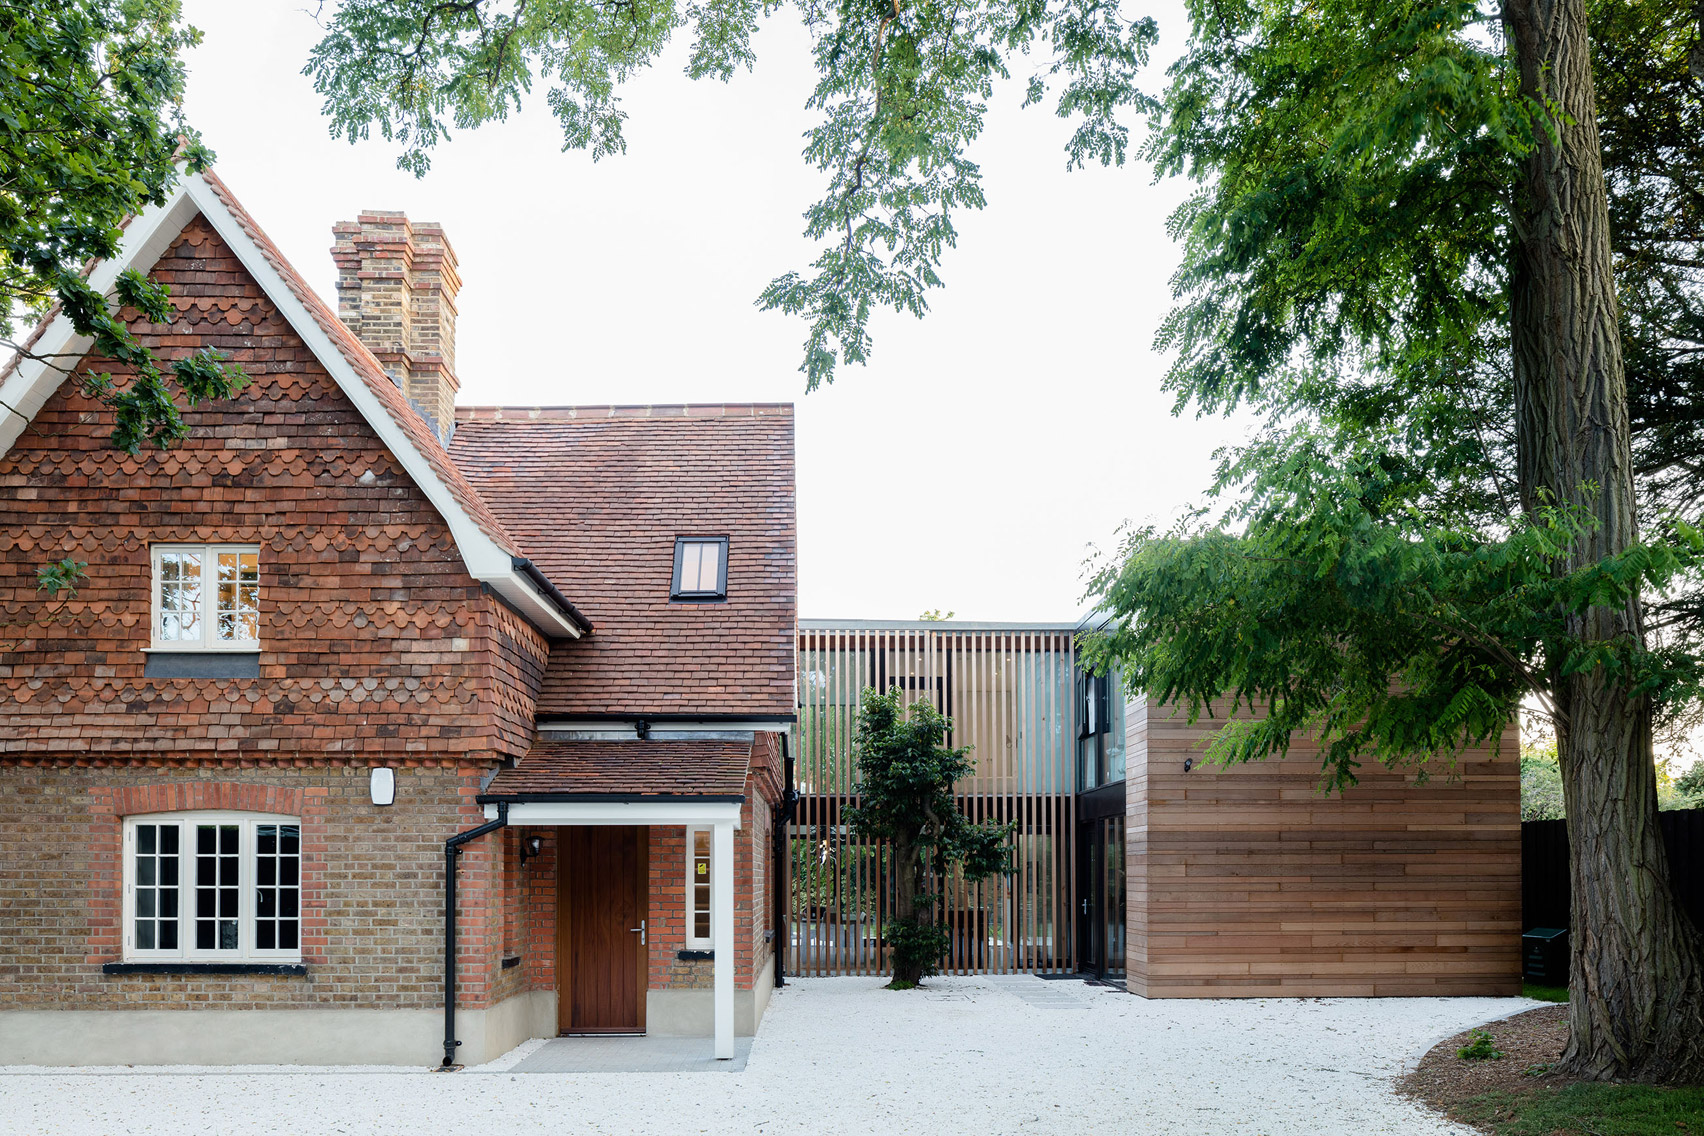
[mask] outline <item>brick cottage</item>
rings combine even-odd
[[[456,255],[441,229],[382,212],[335,228],[338,313],[322,304],[218,179],[205,174],[129,224],[120,256],[91,270],[99,288],[133,266],[171,287],[171,326],[130,325],[163,358],[217,347],[253,376],[239,397],[192,411],[184,443],[131,458],[108,445],[111,418],[61,373],[30,357],[0,376],[0,1031],[9,1060],[42,1063],[486,1061],[528,1037],[601,1032],[704,1035],[725,1058],[762,1015],[774,978],[776,832],[789,785],[785,732],[795,713],[796,541],[792,410],[785,405],[517,409],[456,407]],[[86,579],[60,614],[35,589],[37,567],[66,556],[87,563]],[[90,347],[53,316],[31,342],[33,356],[75,359]]]

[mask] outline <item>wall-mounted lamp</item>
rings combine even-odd
[[[373,806],[391,806],[395,799],[395,770],[387,767],[373,767],[370,772],[370,795]]]
[[[542,837],[535,835],[522,839],[520,849],[520,863],[524,866],[529,859],[539,856],[542,851]]]
[[[1192,768],[1193,764],[1193,757],[1186,757],[1183,767],[1184,770],[1187,774]]]

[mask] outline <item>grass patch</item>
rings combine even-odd
[[[1457,1118],[1487,1127],[1498,1136],[1672,1136],[1704,1133],[1704,1088],[1661,1088],[1639,1085],[1619,1085],[1582,1083],[1558,1089],[1539,1089],[1525,1093],[1491,1093],[1466,1101],[1451,1110]]]
[[[1553,1003],[1565,1003],[1569,1002],[1568,988],[1564,986],[1547,986],[1523,982],[1523,995],[1530,999]]]

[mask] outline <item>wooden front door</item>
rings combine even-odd
[[[643,1033],[647,967],[646,935],[638,931],[646,917],[646,832],[640,827],[569,826],[562,829],[558,900],[558,1022],[561,1033]]]

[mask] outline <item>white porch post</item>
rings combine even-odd
[[[714,824],[712,850],[712,909],[714,1009],[713,1013],[715,1046],[714,1055],[716,1059],[731,1059],[735,1056],[734,1033],[734,979],[735,957],[734,934],[734,824],[724,821]]]

